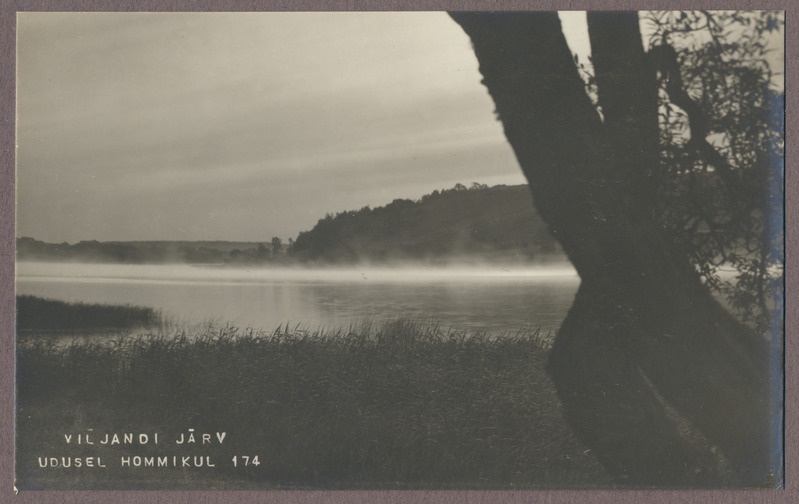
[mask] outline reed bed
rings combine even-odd
[[[42,473],[33,464],[33,455],[53,448],[53,440],[42,432],[77,432],[82,429],[163,431],[165,437],[191,426],[198,432],[227,431],[224,454],[259,454],[259,467],[224,467],[202,475],[204,484],[238,484],[269,488],[484,488],[591,487],[609,482],[590,452],[580,445],[563,422],[558,400],[544,368],[548,336],[534,330],[498,335],[443,329],[439,326],[399,320],[384,323],[365,322],[348,328],[318,329],[284,326],[268,331],[213,324],[181,326],[166,323],[156,330],[119,336],[106,341],[75,341],[65,346],[50,338],[22,338],[18,343],[18,477],[34,486]],[[113,487],[115,483],[167,487],[197,484],[198,479],[177,469],[146,472],[111,470],[101,478],[75,471],[48,472],[47,478],[59,478],[68,487]]]
[[[149,307],[82,303],[72,303],[26,295],[16,296],[17,312],[17,332],[51,332],[115,330],[158,326],[164,321],[160,312]]]

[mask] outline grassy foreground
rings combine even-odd
[[[344,330],[314,331],[285,328],[264,332],[227,326],[163,327],[158,331],[100,342],[60,344],[53,338],[18,338],[17,485],[23,488],[227,487],[264,488],[491,488],[608,486],[609,481],[589,451],[578,443],[563,422],[558,401],[544,367],[546,352],[538,332],[494,336],[458,332],[400,320],[380,325],[364,324]],[[124,467],[120,459],[135,455],[165,457],[188,455],[210,456],[216,467]],[[160,433],[160,444],[74,445],[77,433],[90,433],[96,440],[106,433]],[[108,468],[40,468],[40,457],[101,456]],[[226,432],[224,444],[175,444],[191,427],[197,433]],[[259,456],[257,465],[242,466],[242,456]],[[65,444],[66,434],[73,434],[73,444]]]

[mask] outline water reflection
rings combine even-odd
[[[97,265],[24,262],[17,265],[17,292],[68,301],[120,304],[134,304],[155,307],[180,320],[197,321],[212,320],[268,329],[287,323],[309,327],[346,326],[364,319],[383,320],[401,317],[436,322],[446,326],[494,331],[514,331],[522,327],[540,327],[546,330],[555,330],[564,318],[580,281],[569,265],[508,270],[500,267],[423,269],[416,268],[288,269],[256,269],[188,266],[184,265]]]

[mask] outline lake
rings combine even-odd
[[[398,267],[357,267],[341,269],[315,269],[166,265],[139,265],[19,262],[16,266],[16,293],[73,302],[129,304],[153,307],[178,321],[232,323],[240,327],[271,329],[287,324],[311,329],[319,327],[345,327],[364,319],[378,321],[402,318],[439,323],[444,327],[495,332],[514,332],[522,328],[557,329],[568,311],[580,281],[569,264],[519,268],[504,268],[500,266],[430,268]]]

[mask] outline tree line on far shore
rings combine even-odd
[[[522,262],[560,254],[559,247],[533,209],[528,186],[489,186],[475,182],[469,187],[458,183],[452,189],[437,190],[416,200],[397,199],[385,206],[328,214],[310,230],[299,233],[297,239],[289,238],[286,243],[278,236],[263,242],[198,241],[82,241],[75,243],[48,243],[28,237],[17,238],[17,260],[114,263],[135,264],[158,263],[219,264],[281,264],[300,263],[333,264],[403,260],[423,261],[435,263],[472,259]]]

